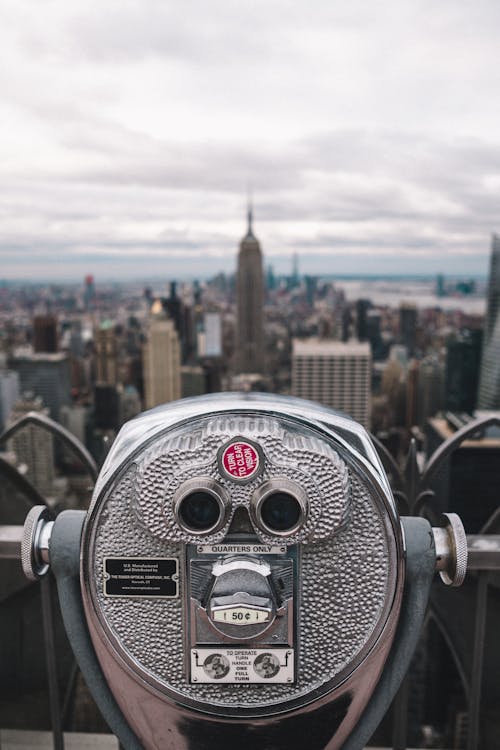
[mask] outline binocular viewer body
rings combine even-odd
[[[47,555],[57,578],[63,616],[82,670],[106,718],[125,746],[153,750],[221,750],[234,745],[243,750],[354,748],[363,746],[391,701],[416,643],[436,562],[434,533],[426,520],[399,518],[387,478],[366,430],[349,418],[307,401],[260,394],[222,394],[177,402],[149,411],[123,426],[102,468],[87,516],[69,510],[57,517],[43,555],[37,547],[49,531],[43,518],[31,524],[26,567]]]

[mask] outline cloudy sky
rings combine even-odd
[[[0,16],[0,278],[76,279],[91,271],[98,279],[197,276],[234,267],[237,243],[244,232],[247,188],[252,188],[256,228],[266,259],[278,270],[289,270],[293,252],[299,255],[301,270],[317,272],[486,273],[491,233],[500,229],[500,3],[496,0],[385,0],[307,0],[208,0],[44,0],[2,0]]]

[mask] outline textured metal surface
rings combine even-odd
[[[36,580],[46,574],[49,569],[48,563],[43,560],[38,549],[38,539],[40,531],[40,525],[51,520],[51,515],[49,510],[46,506],[38,505],[32,508],[28,514],[25,521],[21,546],[21,561],[24,574],[30,580]]]
[[[236,707],[269,706],[300,699],[315,691],[329,690],[352,671],[375,641],[385,623],[394,592],[396,573],[396,547],[388,517],[375,493],[327,441],[310,431],[308,435],[300,434],[293,424],[266,416],[243,416],[235,418],[204,418],[192,423],[188,433],[176,429],[148,447],[94,506],[88,575],[96,610],[115,649],[147,681],[174,696],[210,706]],[[201,543],[198,535],[194,539],[176,526],[171,501],[179,484],[197,475],[210,476],[227,487],[231,494],[232,516],[236,507],[248,507],[255,486],[275,476],[284,476],[302,485],[311,502],[307,523],[286,544],[301,542],[301,580],[298,643],[299,652],[297,681],[294,685],[190,685],[186,679],[182,600],[160,600],[110,599],[103,596],[103,557],[108,556],[182,556],[185,542]],[[235,433],[258,443],[265,453],[265,467],[260,477],[245,485],[236,485],[218,473],[217,450]],[[206,537],[206,543],[220,542],[228,531],[230,517],[224,530]],[[256,537],[264,543],[284,542],[255,528]],[[181,595],[185,584],[181,577]]]
[[[450,585],[456,587],[462,585],[467,571],[467,561],[468,555],[466,534],[461,520],[457,514],[453,513],[444,513],[443,515],[449,540],[450,556],[450,562],[446,569],[440,572],[441,578],[446,585]]]
[[[225,525],[217,532],[206,537],[208,543],[219,543],[226,535],[234,512],[239,505],[249,508],[254,489],[267,479],[284,476],[297,482],[315,502],[311,504],[311,511],[307,522],[298,532],[287,537],[287,545],[305,540],[316,541],[330,536],[347,521],[350,507],[348,468],[339,456],[328,444],[313,437],[307,438],[270,418],[242,416],[238,418],[221,417],[205,420],[185,434],[165,438],[154,443],[136,463],[137,467],[134,490],[134,510],[140,523],[158,538],[167,541],[198,542],[198,535],[191,535],[178,527],[172,512],[173,497],[178,487],[194,476],[211,476],[230,492],[232,509]],[[264,471],[254,480],[244,485],[234,483],[220,473],[216,454],[221,445],[230,440],[235,433],[250,438],[261,446],[266,458]],[[256,526],[255,532],[261,541],[268,543],[275,539]]]

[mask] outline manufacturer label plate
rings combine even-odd
[[[104,559],[104,596],[131,597],[174,598],[178,596],[179,563],[177,558],[119,558],[109,557]]]
[[[294,679],[294,650],[289,648],[234,649],[216,648],[197,648],[191,650],[191,683],[231,683],[235,684],[268,683],[292,683]]]

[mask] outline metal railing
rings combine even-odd
[[[500,571],[500,532],[500,499],[498,506],[478,534],[467,535],[468,558],[468,573],[477,578],[471,668],[465,669],[446,624],[435,610],[432,598],[429,607],[428,621],[433,620],[438,624],[455,662],[467,699],[467,750],[477,750],[480,746],[480,710],[483,680],[485,631],[488,614],[488,590],[495,572]],[[426,515],[432,523],[438,515],[436,507],[438,498],[432,486],[432,481],[449,458],[464,440],[483,434],[488,427],[500,425],[500,417],[489,417],[471,422],[441,444],[420,471],[415,441],[411,442],[405,464],[402,469],[380,441],[372,435],[373,440],[388,476],[401,514],[408,515]],[[54,746],[55,750],[64,750],[63,730],[64,719],[67,714],[77,670],[74,664],[64,700],[61,705],[57,674],[57,652],[52,607],[51,574],[41,579],[41,598],[43,633],[46,656],[47,679]],[[92,457],[81,443],[63,427],[45,416],[30,412],[0,435],[0,445],[28,425],[34,425],[54,435],[79,459],[94,483],[97,477],[98,469]],[[392,740],[394,750],[405,750],[407,743],[410,675],[405,680],[394,702]],[[20,493],[27,508],[35,504],[46,504],[34,486],[12,466],[0,457],[0,473],[12,483]],[[21,559],[22,525],[0,525],[0,559]]]
[[[57,669],[57,647],[54,625],[54,615],[52,607],[52,576],[48,575],[40,579],[43,639],[46,663],[50,713],[54,750],[64,750],[63,723],[68,711],[72,692],[77,673],[76,661],[73,663],[64,700],[61,706]],[[29,412],[0,434],[0,445],[4,444],[24,428],[31,425],[35,426],[58,438],[65,447],[79,459],[94,485],[98,475],[98,468],[92,456],[76,437],[62,426],[45,415],[35,412]],[[26,477],[0,456],[0,475],[7,479],[17,490],[29,510],[34,505],[47,505],[46,500]],[[21,560],[22,526],[4,525],[0,527],[0,559],[10,559]]]

